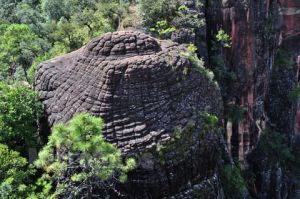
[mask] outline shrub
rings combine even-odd
[[[0,144],[0,198],[4,199],[9,198],[13,199],[22,198],[26,195],[29,190],[29,186],[27,185],[31,183],[31,175],[35,172],[32,168],[28,166],[28,162],[25,158],[21,157],[19,153],[15,151],[9,149],[6,145]]]
[[[215,127],[216,129],[216,127],[218,123],[218,117],[212,114],[205,112],[200,113],[201,116],[204,121],[204,131],[206,131],[213,130]]]
[[[37,139],[38,133],[37,122],[41,115],[42,111],[42,105],[38,99],[37,93],[30,89],[29,86],[24,83],[19,82],[14,84],[9,84],[5,82],[0,82],[0,142],[5,143],[10,147],[23,146],[32,146],[37,144]]]
[[[141,16],[143,20],[143,24],[147,27],[155,27],[157,22],[160,21],[166,20],[169,24],[172,20],[176,14],[177,8],[179,7],[179,3],[178,0],[139,0],[139,11]]]
[[[172,19],[172,24],[177,28],[189,28],[193,29],[200,28],[205,25],[205,22],[204,15],[200,10],[200,9],[203,5],[202,3],[196,0],[196,4],[194,8],[196,8],[197,9],[192,9],[188,7],[185,5],[180,5],[177,10],[173,20]]]
[[[150,31],[157,33],[160,38],[167,38],[171,36],[169,35],[177,29],[173,26],[169,25],[167,21],[165,20],[161,20],[163,21],[158,21],[155,26],[155,27],[150,29]]]
[[[222,29],[220,29],[217,34],[216,37],[217,41],[221,43],[223,47],[228,48],[232,47],[231,46],[231,39],[229,35]]]
[[[204,62],[203,60],[198,58],[197,53],[196,55],[197,47],[193,44],[189,44],[186,51],[181,53],[183,57],[184,55],[191,63],[193,67],[193,70],[200,73],[201,74],[205,76],[211,81],[215,80],[214,79],[214,73],[208,69],[204,67]]]

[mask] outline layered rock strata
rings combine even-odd
[[[206,18],[209,41],[209,58],[211,67],[222,75],[217,76],[222,92],[227,118],[224,122],[229,138],[229,144],[231,148],[231,153],[234,159],[244,162],[244,166],[255,167],[255,172],[262,174],[257,178],[255,187],[251,191],[254,197],[261,198],[292,198],[291,179],[287,177],[281,168],[270,169],[267,165],[263,156],[260,162],[253,162],[253,156],[247,157],[256,147],[261,135],[267,128],[274,132],[279,132],[288,138],[288,145],[292,148],[293,142],[298,147],[297,138],[299,134],[299,111],[297,107],[297,100],[291,100],[290,96],[297,87],[299,79],[299,61],[297,62],[300,52],[300,45],[299,28],[300,24],[299,13],[299,0],[280,0],[276,1],[268,0],[257,1],[253,0],[219,0],[217,1],[206,1]],[[224,29],[231,37],[231,48],[216,48],[216,41],[215,36],[220,29]],[[243,111],[242,115],[235,114],[240,117],[234,120],[230,114],[233,105]]]
[[[218,139],[213,132],[202,134],[204,125],[203,119],[200,113],[205,112],[219,116],[222,112],[222,101],[218,86],[204,73],[200,73],[183,53],[187,50],[176,43],[157,40],[145,34],[137,32],[116,32],[107,34],[93,40],[79,50],[42,63],[38,68],[35,82],[35,86],[45,107],[48,121],[50,127],[59,122],[66,122],[75,114],[81,112],[87,112],[93,115],[102,117],[105,121],[104,136],[108,141],[117,145],[122,151],[125,156],[135,156],[139,163],[139,167],[129,175],[129,179],[126,185],[120,185],[119,189],[129,198],[160,198],[174,194],[183,189],[190,183],[201,182],[205,177],[214,176],[217,158],[216,144]],[[181,139],[175,139],[179,132]],[[173,150],[168,150],[169,146]]]

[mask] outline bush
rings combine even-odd
[[[163,21],[158,21],[155,26],[156,27],[149,29],[153,32],[157,33],[160,38],[169,38],[171,33],[175,31],[177,29],[173,26],[169,25],[167,21],[165,20],[161,20]]]
[[[18,146],[25,147],[33,146],[37,144],[38,129],[37,126],[38,119],[40,118],[42,111],[42,105],[38,99],[37,93],[30,89],[29,85],[21,82],[13,84],[9,84],[5,82],[0,82],[0,142],[7,144],[10,147],[14,147]]]
[[[220,29],[217,34],[216,37],[217,41],[221,43],[223,47],[228,48],[232,47],[231,46],[231,39],[229,35],[222,29]]]
[[[204,66],[204,62],[203,60],[198,58],[197,53],[196,55],[197,47],[193,44],[189,44],[187,49],[186,51],[181,53],[181,55],[186,57],[191,63],[193,67],[192,69],[197,72],[198,72],[203,75],[207,77],[210,81],[213,81],[214,79],[214,73]],[[218,84],[216,83],[215,83],[216,85]]]
[[[189,28],[193,29],[200,28],[205,25],[205,22],[204,15],[200,10],[200,9],[203,5],[201,2],[196,0],[195,2],[196,4],[194,8],[192,9],[188,7],[185,5],[180,5],[177,10],[173,20],[172,19],[172,24],[177,28]]]
[[[219,120],[218,117],[212,114],[205,112],[201,112],[200,114],[204,122],[203,132],[204,130],[204,132],[208,132],[214,130],[217,126]]]
[[[205,23],[204,16],[200,9],[202,7],[202,3],[200,1],[196,0],[195,8],[191,9],[185,5],[181,5],[179,0],[139,0],[139,10],[141,17],[143,20],[143,25],[149,29],[152,32],[156,34],[160,37],[164,39],[171,38],[171,33],[177,29],[184,28],[196,29],[202,27]]]
[[[172,20],[176,14],[177,8],[179,7],[179,3],[178,0],[139,0],[139,11],[141,16],[143,20],[143,24],[147,27],[155,27],[156,23],[160,21],[166,20],[169,24]]]
[[[29,186],[28,186],[31,182],[31,175],[35,172],[32,168],[28,166],[28,162],[25,158],[21,157],[19,153],[14,151],[10,150],[6,145],[0,144],[0,198],[4,199],[9,198],[13,199],[22,198],[26,195],[29,190]]]

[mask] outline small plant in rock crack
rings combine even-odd
[[[217,125],[219,120],[218,121],[218,117],[212,114],[205,112],[201,112],[200,114],[204,122],[204,130],[207,131],[211,130],[215,128],[216,128]]]
[[[186,51],[181,53],[181,55],[187,58],[191,63],[193,67],[193,70],[198,72],[201,74],[206,76],[209,80],[213,81],[214,77],[214,73],[208,69],[204,67],[204,62],[203,60],[198,58],[196,51],[197,51],[197,47],[193,44],[191,42],[188,46]]]
[[[217,41],[221,43],[222,46],[226,48],[230,48],[232,43],[231,40],[230,36],[222,29],[220,29],[217,34],[216,37]]]
[[[220,132],[218,126],[219,119],[218,118],[216,115],[206,112],[201,112],[199,113],[203,121],[203,125],[202,130],[200,134],[200,139],[204,139],[205,136],[209,133],[213,133],[213,134],[218,136],[219,132]]]
[[[156,147],[156,151],[159,159],[162,164],[165,164],[165,155],[171,152],[175,152],[178,159],[184,159],[189,151],[190,147],[194,144],[194,142],[192,138],[195,133],[196,130],[195,121],[190,120],[184,127],[179,126],[175,127],[173,137],[169,140],[162,144],[158,144]]]

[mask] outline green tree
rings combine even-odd
[[[20,24],[12,24],[10,25],[0,25],[0,42],[1,40],[0,47],[0,62],[1,66],[0,71],[0,78],[5,79],[8,77],[13,78],[18,68],[21,68],[24,75],[23,77],[28,81],[27,73],[27,69],[30,67],[33,60],[42,50],[42,47],[39,38],[33,33],[28,25]]]
[[[58,21],[63,17],[68,18],[71,16],[68,13],[67,9],[69,9],[66,5],[64,0],[42,0],[42,7],[43,11],[49,20],[53,20]]]
[[[44,33],[48,38],[56,52],[59,49],[64,49],[63,53],[69,52],[79,48],[94,37],[99,36],[107,32],[114,31],[118,26],[120,19],[120,17],[124,15],[125,11],[121,8],[120,4],[113,1],[112,2],[100,1],[90,1],[68,0],[59,1],[53,0],[43,0],[43,9],[48,19],[44,26]]]
[[[4,82],[0,82],[0,142],[8,145],[8,146],[17,148],[16,146],[21,148],[25,146],[28,147],[36,144],[38,135],[37,130],[37,121],[41,115],[42,111],[42,106],[38,99],[37,94],[32,90],[25,84],[20,83],[16,83],[12,85]]]
[[[105,12],[100,11],[100,10],[95,11],[95,10],[90,8],[86,8],[79,12],[75,13],[71,18],[71,22],[72,22],[82,28],[85,28],[87,32],[87,36],[86,41],[92,39],[92,37],[96,37],[101,35],[107,32],[111,32],[115,30],[112,24],[113,22],[106,15],[105,17]],[[101,6],[99,6],[99,10],[100,9]]]
[[[81,113],[72,118],[67,125],[61,123],[54,126],[52,134],[49,138],[49,142],[39,154],[39,158],[36,164],[39,167],[44,169],[56,182],[57,186],[55,192],[52,196],[57,196],[62,197],[66,196],[74,198],[79,195],[87,198],[96,197],[100,197],[96,191],[103,190],[113,189],[117,179],[122,182],[126,180],[126,173],[135,167],[135,161],[131,158],[127,159],[125,165],[122,161],[121,152],[112,144],[106,142],[102,134],[103,123],[102,119],[91,116],[85,113]]]
[[[204,14],[199,10],[197,10],[203,6],[203,4],[199,1],[201,0],[196,0],[195,2],[196,4],[194,8],[199,8],[197,9],[191,9],[185,5],[183,5],[179,6],[177,10],[176,15],[172,21],[172,24],[177,28],[189,28],[193,29],[200,28],[205,24]]]
[[[14,199],[23,198],[29,192],[30,186],[29,186],[32,182],[32,178],[31,178],[34,173],[34,169],[28,165],[26,158],[21,157],[19,153],[9,149],[6,145],[0,144],[0,199]]]
[[[40,30],[37,28],[41,28],[41,23],[45,23],[45,19],[41,11],[40,6],[36,5],[37,6],[33,6],[32,4],[22,2],[18,4],[16,9],[16,13],[15,13],[18,19],[18,23],[26,24],[32,27],[35,31],[34,31],[37,35]]]
[[[176,16],[177,9],[179,6],[179,1],[177,0],[139,0],[139,10],[140,14],[143,19],[143,24],[147,27],[155,27],[157,22],[167,20],[165,21],[169,24],[173,19],[175,15]]]
[[[17,6],[21,1],[22,3],[22,0],[0,0],[0,20],[5,23],[14,23],[18,22],[16,14],[15,15]]]
[[[19,15],[18,11],[19,11],[20,8],[19,7],[20,4],[25,4],[33,8],[37,9],[39,4],[39,0],[0,0],[0,22],[5,23],[21,23],[20,18],[21,17],[24,17],[24,14],[23,16]],[[36,10],[32,9],[31,8],[31,12],[34,12]],[[31,13],[26,13],[29,14],[31,15]]]
[[[79,24],[72,22],[74,21],[69,21],[64,18],[61,18],[59,22],[58,21],[56,29],[57,28],[55,32],[53,32],[53,36],[56,42],[55,43],[54,47],[59,44],[64,46],[67,52],[80,48],[82,45],[86,43],[89,38],[88,36],[88,32],[87,28],[83,27],[80,27]]]

